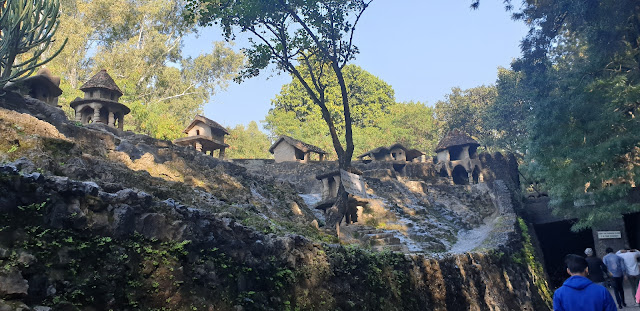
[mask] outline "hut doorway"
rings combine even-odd
[[[458,165],[453,169],[452,176],[454,184],[459,185],[468,185],[469,183],[469,178],[468,174],[466,170],[462,165]]]
[[[640,247],[640,212],[635,212],[637,213],[625,214],[623,217],[626,232],[629,245],[632,248],[636,248],[636,249]]]
[[[584,230],[579,232],[572,232],[570,229],[574,222],[572,221],[559,221],[549,223],[534,225],[535,230],[544,256],[544,263],[548,274],[552,289],[560,287],[565,280],[569,277],[566,272],[566,267],[564,263],[564,257],[568,254],[572,254],[583,255],[586,248],[595,246],[591,229]],[[600,257],[605,254],[596,254]]]

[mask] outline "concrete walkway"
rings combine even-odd
[[[627,304],[627,308],[623,308],[623,310],[640,310],[640,307],[636,306],[635,299],[635,290],[633,291],[633,295],[631,295],[631,289],[630,285],[625,279],[623,284],[624,288],[625,302]],[[608,289],[615,301],[615,297],[613,293],[613,289],[609,288]]]

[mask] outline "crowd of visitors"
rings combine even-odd
[[[624,278],[629,283],[631,290],[631,295],[635,297],[636,307],[640,306],[640,270],[639,265],[640,251],[628,248],[615,252],[611,247],[606,249],[607,254],[601,259],[596,256],[592,248],[587,248],[584,252],[586,257],[570,254],[565,257],[566,270],[570,277],[554,292],[553,301],[554,311],[571,311],[575,310],[586,311],[616,311],[616,305],[620,309],[627,307],[623,286]],[[615,300],[605,287],[612,287]]]

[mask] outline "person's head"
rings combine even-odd
[[[594,253],[593,252],[592,248],[586,248],[584,252],[586,256],[593,256]]]
[[[565,263],[567,267],[567,274],[574,276],[574,275],[587,276],[588,274],[588,264],[585,258],[581,256],[573,254],[570,254],[565,257]]]
[[[609,248],[606,248],[606,252],[609,253],[613,253],[614,252],[612,248],[611,247],[607,247]]]

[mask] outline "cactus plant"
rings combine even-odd
[[[10,81],[19,81],[30,75],[39,67],[58,55],[66,43],[66,41],[53,53],[49,55],[44,54],[53,41],[52,39],[58,27],[59,5],[59,0],[0,0],[0,94],[5,84]]]

